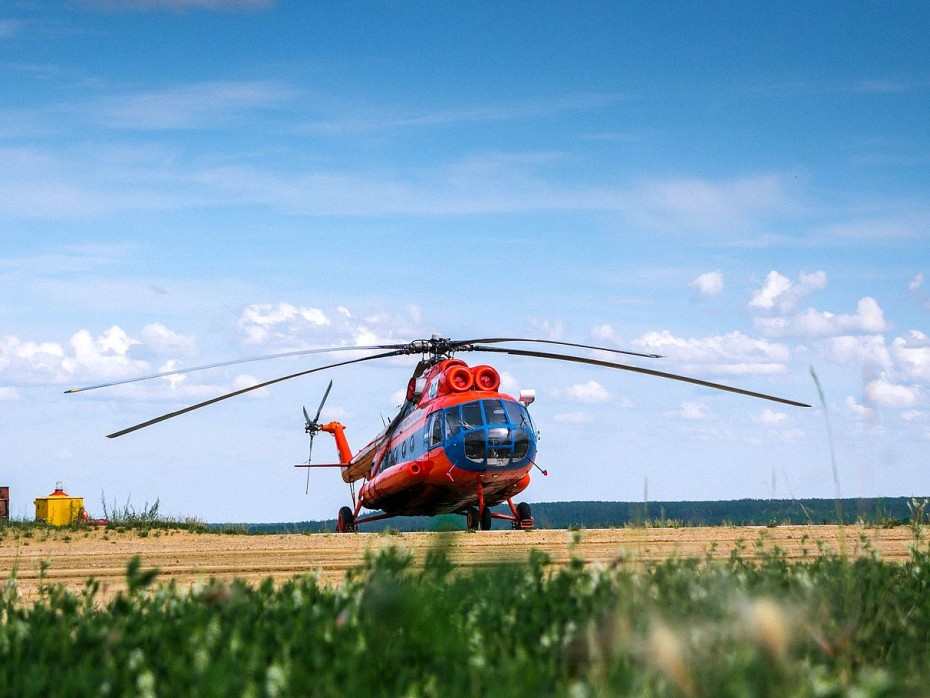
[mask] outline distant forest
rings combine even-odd
[[[536,527],[550,529],[579,528],[603,528],[633,526],[662,527],[738,525],[836,524],[841,520],[846,524],[861,522],[877,525],[893,525],[910,521],[909,497],[834,499],[748,499],[723,501],[631,502],[581,501],[573,502],[544,502],[531,504]],[[465,528],[464,516],[443,515],[434,517],[398,517],[361,525],[360,530],[374,532],[385,530],[415,531],[460,530]],[[243,530],[252,533],[293,533],[335,531],[335,519],[289,523],[249,524],[216,524],[213,528]],[[509,528],[509,522],[494,520],[493,529]],[[501,512],[508,511],[505,505],[494,509]]]

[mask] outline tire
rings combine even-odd
[[[481,530],[490,530],[492,523],[491,509],[486,506],[480,511],[480,526]]]
[[[479,527],[479,523],[478,508],[472,507],[467,510],[466,519],[467,529],[471,531],[476,531]]]
[[[516,506],[517,515],[517,519],[514,523],[514,528],[517,528],[521,530],[532,530],[534,526],[530,505],[525,502],[521,502]]]
[[[345,505],[344,507],[340,508],[337,519],[337,532],[342,533],[357,532],[353,510]]]

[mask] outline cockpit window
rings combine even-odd
[[[507,416],[500,400],[484,400],[483,402],[485,411],[486,421],[487,424],[507,424]]]
[[[462,426],[466,429],[473,429],[482,426],[483,420],[481,410],[480,402],[472,402],[462,405]]]
[[[443,413],[445,424],[444,434],[445,448],[463,454],[467,459],[488,467],[504,467],[527,458],[533,446],[533,426],[525,406],[513,400],[486,399],[466,403],[445,409]]]
[[[511,424],[516,427],[521,428],[530,428],[531,426],[528,413],[522,405],[516,402],[507,401],[503,403],[505,407]]]
[[[446,438],[454,437],[459,431],[460,424],[459,407],[457,406],[444,410],[445,420],[445,432]]]
[[[442,418],[439,413],[435,413],[432,417],[432,422],[430,432],[430,445],[433,446],[438,445],[442,440]]]

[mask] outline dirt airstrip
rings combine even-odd
[[[792,560],[816,555],[821,547],[855,557],[873,549],[885,561],[907,560],[914,535],[909,527],[884,528],[821,526],[780,526],[772,527],[652,528],[620,528],[616,529],[461,532],[456,533],[228,535],[153,530],[142,536],[139,532],[36,530],[29,534],[9,528],[0,540],[0,585],[14,575],[24,600],[34,599],[40,584],[60,584],[77,593],[91,576],[101,582],[101,598],[108,598],[124,587],[127,561],[139,554],[144,569],[158,568],[160,581],[174,580],[181,586],[239,577],[253,584],[270,576],[278,582],[305,573],[317,574],[323,583],[336,584],[344,578],[346,570],[363,562],[366,552],[393,545],[411,550],[418,561],[430,549],[442,544],[455,565],[465,566],[503,561],[525,561],[532,547],[546,552],[557,565],[577,556],[591,563],[628,565],[675,556],[727,558],[736,549],[751,557],[777,546]]]

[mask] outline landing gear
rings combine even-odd
[[[479,520],[480,518],[480,526],[481,530],[491,530],[492,519],[491,510],[488,506],[484,506],[480,511]]]
[[[513,528],[520,530],[532,530],[534,527],[534,521],[532,517],[530,504],[521,501],[516,508],[516,518],[513,522]]]
[[[358,527],[355,521],[354,511],[349,506],[343,506],[339,511],[337,519],[337,532],[343,533],[358,532]]]
[[[492,516],[491,509],[486,506],[480,509],[476,507],[469,508],[466,512],[466,517],[467,529],[471,531],[484,530],[491,530]]]

